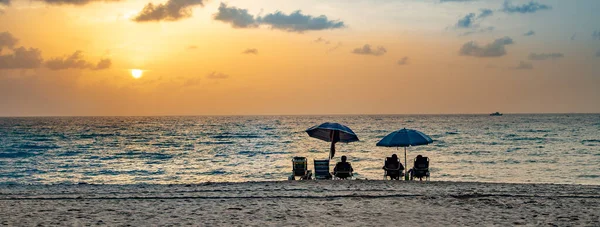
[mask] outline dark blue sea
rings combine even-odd
[[[304,130],[322,122],[339,122],[352,128],[359,138],[359,142],[337,145],[337,157],[346,154],[354,167],[357,179],[383,179],[381,167],[385,157],[397,152],[403,160],[404,150],[374,146],[379,140],[390,132],[403,128],[417,129],[432,137],[435,142],[425,146],[409,147],[408,152],[409,161],[419,154],[429,157],[431,161],[431,181],[531,182],[537,183],[600,184],[600,114],[567,114],[513,115],[509,114],[504,116],[472,115],[296,116],[202,116],[168,117],[50,117],[0,118],[0,184],[171,184],[204,182],[286,180],[291,171],[291,157],[304,156],[310,160],[327,158],[330,144],[307,136]]]

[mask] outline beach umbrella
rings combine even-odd
[[[335,154],[335,143],[340,142],[348,143],[351,142],[359,141],[357,135],[348,127],[338,123],[333,123],[327,122],[319,125],[316,125],[306,130],[306,131],[310,137],[316,138],[327,142],[331,142],[331,145],[329,159],[333,158]]]
[[[433,142],[433,141],[430,137],[419,131],[405,128],[400,130],[392,132],[379,141],[375,146],[392,147],[404,147],[405,161],[405,166],[407,163],[407,155],[406,148],[410,146],[426,145]],[[407,167],[406,166],[405,171],[405,180],[408,176],[406,175]]]

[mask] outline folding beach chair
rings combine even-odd
[[[331,179],[332,177],[331,173],[329,171],[329,160],[314,160],[314,175],[315,179]]]
[[[400,180],[400,178],[404,175],[403,171],[404,169],[400,161],[396,158],[395,162],[391,157],[387,157],[384,163],[384,168],[383,166],[384,172],[384,179],[388,180],[387,179],[387,177],[390,177],[390,180]]]
[[[422,158],[417,157],[416,159],[415,157],[413,168],[410,175],[411,180],[414,180],[414,178],[418,178],[422,181],[424,177],[425,177],[428,182],[430,177],[429,166],[429,158],[427,157],[420,157]]]
[[[293,169],[292,174],[289,179],[292,180],[296,180],[296,177],[300,177],[300,180],[306,180],[311,179],[312,174],[311,170],[308,170],[307,161],[308,160],[304,157],[293,157],[292,162]]]

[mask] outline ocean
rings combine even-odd
[[[312,159],[327,159],[330,144],[310,137],[304,132],[308,127],[325,122],[337,122],[349,126],[359,136],[360,142],[337,144],[336,160],[345,154],[354,167],[356,179],[383,179],[383,159],[396,152],[404,163],[404,150],[374,146],[378,141],[390,132],[403,128],[416,129],[428,135],[434,140],[433,144],[408,148],[409,169],[415,156],[419,154],[430,157],[431,181],[465,181],[529,183],[600,184],[600,114],[510,114],[497,117],[485,115],[380,115],[302,116],[193,116],[171,117],[48,117],[0,118],[0,184],[187,184],[207,182],[274,181],[287,180],[291,172],[291,159],[295,156],[308,157],[312,170]]]

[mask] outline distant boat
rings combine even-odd
[[[502,116],[503,114],[499,112],[494,112],[496,113],[491,113],[490,116]]]

